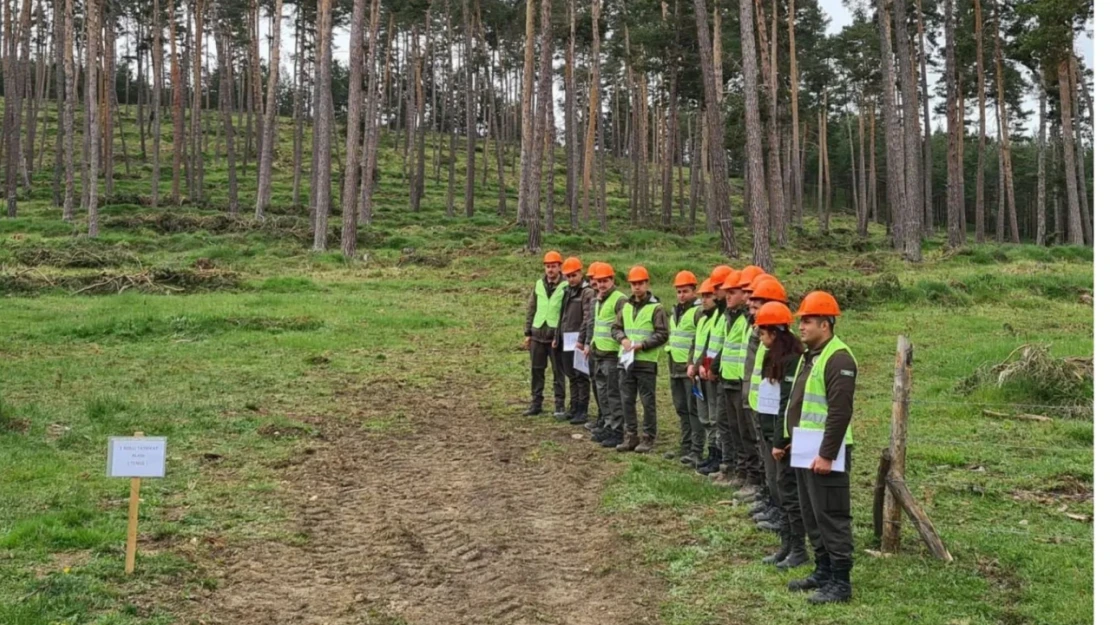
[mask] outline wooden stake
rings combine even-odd
[[[888,487],[887,492],[900,506],[904,507],[914,525],[934,556],[946,562],[951,562],[953,558],[944,545],[924,509],[919,506],[906,486],[901,474],[891,472],[886,481]],[[884,537],[884,552],[885,548],[885,535]]]
[[[125,574],[130,575],[134,572],[137,547],[138,515],[139,507],[139,497],[141,482],[141,478],[133,477],[131,479],[126,551],[125,568]],[[143,432],[135,432],[135,437],[140,437],[144,436]]]
[[[873,507],[873,522],[874,534],[877,539],[883,537],[884,523],[884,507],[886,495],[886,482],[891,466],[891,457],[889,449],[884,449],[881,456],[876,481],[874,486]]]
[[[895,366],[890,445],[889,451],[891,460],[890,474],[900,476],[904,475],[905,469],[906,440],[910,390],[912,381],[912,345],[906,336],[898,336]],[[884,516],[884,524],[882,536],[882,551],[897,551],[900,545],[900,528],[901,510],[893,494],[888,490],[885,495]]]

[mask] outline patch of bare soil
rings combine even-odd
[[[316,452],[287,467],[285,495],[294,502],[295,531],[306,537],[302,545],[265,542],[227,550],[211,567],[219,586],[190,609],[191,622],[236,625],[303,624],[307,625],[560,623],[570,625],[612,625],[656,622],[660,582],[643,568],[599,512],[599,494],[616,465],[605,462],[595,446],[579,442],[555,453],[533,454],[540,441],[535,432],[483,414],[469,389],[445,388],[432,397],[386,383],[350,390],[348,396],[368,413],[403,408],[413,425],[401,435],[376,435],[353,426],[321,426],[324,442],[314,441]]]

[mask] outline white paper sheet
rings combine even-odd
[[[590,370],[588,358],[585,353],[585,352],[576,348],[574,351],[574,358],[573,365],[575,369],[587,375],[590,375]]]
[[[635,359],[635,352],[631,351],[626,351],[622,350],[619,357],[619,365],[623,368],[627,370],[631,367]]]
[[[791,467],[796,468],[809,469],[820,449],[824,436],[824,430],[812,430],[794,427],[791,441]],[[836,458],[832,465],[832,471],[843,472],[845,468],[845,445],[842,443]]]
[[[562,334],[563,346],[563,352],[575,351],[578,340],[579,332],[565,332]]]
[[[757,411],[761,414],[768,414],[777,415],[779,411],[781,396],[781,385],[777,383],[766,380],[761,380],[758,390],[758,402]]]

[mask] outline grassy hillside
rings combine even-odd
[[[527,354],[519,349],[524,299],[540,269],[538,258],[522,253],[526,234],[496,215],[497,189],[492,157],[488,186],[479,185],[475,218],[443,216],[446,172],[437,185],[430,157],[424,210],[414,215],[391,138],[384,137],[374,222],[360,229],[360,258],[310,253],[307,216],[290,206],[290,128],[285,127],[276,166],[275,216],[261,224],[224,217],[226,172],[223,156],[208,156],[210,207],[147,208],[148,171],[134,164],[131,179],[118,162],[116,197],[103,200],[101,238],[86,240],[82,223],[65,224],[50,203],[50,172],[39,172],[17,219],[0,219],[0,622],[16,625],[188,623],[226,587],[223,557],[263,542],[301,547],[316,539],[290,520],[301,494],[289,491],[288,470],[340,434],[375,441],[408,440],[428,410],[446,420],[458,413],[424,402],[426,396],[454,396],[454,406],[492,416],[499,427],[529,435],[532,448],[509,454],[526,462],[581,461],[580,430],[517,417],[527,398]],[[788,576],[757,563],[777,539],[755,530],[742,509],[718,504],[729,495],[661,457],[591,455],[589,462],[616,470],[603,491],[600,513],[642,567],[663,581],[664,594],[643,598],[663,623],[1091,623],[1092,611],[1093,424],[1089,412],[1064,408],[1090,401],[1091,383],[1060,384],[1051,363],[1006,383],[968,380],[1026,344],[1045,345],[1053,358],[1092,354],[1093,251],[1072,247],[978,246],[952,253],[928,240],[923,264],[908,266],[887,250],[879,234],[857,241],[848,218],[837,219],[829,236],[818,236],[813,222],[776,256],[776,272],[795,298],[811,288],[831,289],[847,309],[838,330],[860,359],[853,500],[858,559],[856,603],[815,610],[784,590]],[[905,526],[901,555],[872,557],[870,493],[879,452],[887,443],[896,335],[907,334],[915,344],[907,481],[956,559],[946,566],[931,559],[911,526]],[[702,277],[721,259],[716,238],[696,232],[629,228],[615,176],[610,181],[611,230],[570,232],[557,181],[558,226],[543,245],[623,269],[637,262],[648,267],[663,302],[674,303],[669,277],[687,267]],[[170,474],[144,483],[139,575],[122,576],[128,484],[104,477],[104,438],[136,430],[170,438]],[[660,388],[661,448],[676,447],[677,428],[668,393]],[[404,623],[404,613],[373,604],[348,622]],[[987,419],[982,409],[1053,416],[1049,424]],[[254,169],[240,175],[241,201],[252,207]],[[457,212],[462,213],[464,159],[460,159]],[[740,249],[750,249],[747,230],[739,227]]]

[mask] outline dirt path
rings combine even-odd
[[[304,624],[308,625],[560,623],[570,625],[612,625],[656,622],[658,580],[640,567],[597,509],[603,483],[617,467],[604,461],[595,445],[569,439],[568,426],[559,426],[566,449],[542,451],[540,433],[512,422],[486,416],[467,396],[444,392],[407,409],[413,428],[400,436],[372,436],[359,429],[326,432],[325,441],[301,463],[286,469],[287,495],[294,502],[296,530],[308,537],[302,547],[266,542],[233,551],[212,567],[221,578],[219,589],[200,601],[197,623],[240,625]],[[365,387],[351,392],[354,400],[396,411],[394,399]]]

